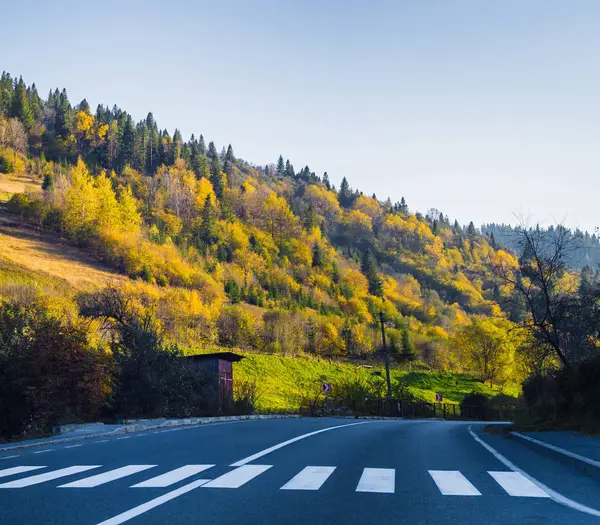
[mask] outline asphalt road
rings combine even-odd
[[[0,453],[0,524],[116,525],[120,523],[137,524],[438,524],[600,524],[600,482],[513,441],[483,432],[483,424],[436,421],[361,421],[341,419],[290,419],[231,422],[156,431],[110,438],[101,438]]]

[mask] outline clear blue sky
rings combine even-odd
[[[118,105],[140,120],[151,110],[162,128],[200,134],[220,147],[231,142],[237,155],[257,164],[275,161],[281,152],[298,169],[307,164],[319,174],[327,170],[336,186],[345,175],[353,187],[398,201],[404,195],[412,210],[438,209],[461,222],[516,222],[515,213],[548,223],[553,219],[591,230],[600,223],[597,211],[600,183],[600,66],[600,1],[509,0],[327,1],[316,0],[166,1],[43,2],[22,0],[4,5],[0,47],[0,68],[35,82],[44,97],[51,87],[66,87],[73,104],[86,97],[93,108],[99,103]]]

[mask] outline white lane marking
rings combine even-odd
[[[244,465],[217,478],[204,485],[203,488],[238,488],[272,467],[272,465]]]
[[[281,490],[319,490],[321,487],[334,471],[337,467],[325,466],[307,466],[283,486],[282,485]]]
[[[119,525],[148,511],[180,496],[205,484],[208,481],[202,479],[193,482],[145,503],[107,520],[100,523],[97,525]]]
[[[373,422],[368,421],[353,423],[349,424],[334,426],[304,434],[296,437],[275,445],[236,462],[231,464],[231,466],[237,467],[245,465],[274,451],[293,443],[306,438],[325,432],[337,429],[345,428],[347,427],[371,423]]]
[[[450,471],[428,470],[429,473],[433,479],[441,493],[444,495],[463,496],[480,496],[481,494],[471,482],[459,471]]]
[[[600,517],[600,511],[579,503],[566,497],[537,480],[518,467],[499,452],[480,438],[471,430],[471,426],[469,426],[468,430],[472,437],[502,463],[508,468],[522,475],[549,495],[549,497],[558,503],[578,511],[595,516]]]
[[[393,493],[395,490],[395,469],[375,468],[365,468],[359,481],[356,492]]]
[[[489,471],[489,473],[496,481],[510,496],[525,497],[538,497],[549,498],[549,495],[539,487],[530,481],[521,474],[513,471]]]
[[[81,447],[84,445],[81,444],[77,444],[79,445],[72,445],[64,447],[65,449],[69,449]]]
[[[132,488],[144,488],[167,487],[178,482],[215,466],[214,464],[212,465],[186,465],[166,473],[147,480],[138,484],[132,485]]]
[[[28,487],[37,484],[83,472],[100,467],[100,465],[77,465],[58,470],[36,475],[5,483],[0,485],[0,488],[19,488]]]
[[[35,451],[34,450],[33,454],[40,454],[50,452],[54,450],[52,449],[45,449],[47,450]]]
[[[66,484],[58,486],[60,488],[93,488],[98,486],[136,473],[155,467],[157,465],[130,465],[119,468]]]
[[[19,455],[10,455],[12,456],[8,456],[0,458],[0,460],[4,460],[13,459],[21,456]]]
[[[45,466],[19,466],[10,468],[0,470],[0,477],[5,477],[17,474],[45,468]]]
[[[550,444],[533,438],[524,434],[517,432],[511,432],[511,434],[549,449],[559,453],[573,458],[590,465],[596,468],[600,468],[600,462],[591,459]]]

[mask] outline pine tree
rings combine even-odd
[[[332,279],[333,283],[337,284],[339,282],[340,276],[339,268],[336,261],[333,261],[332,266]]]
[[[207,152],[205,143],[203,135],[201,134],[199,138],[198,145],[199,153],[202,155],[206,155]]]
[[[310,231],[313,228],[317,226],[317,216],[313,206],[311,202],[307,209],[307,210],[304,222],[306,229]]]
[[[79,111],[86,112],[84,113],[90,114],[90,108],[89,104],[85,98],[79,103],[78,107]]]
[[[406,361],[412,361],[416,358],[414,346],[410,338],[408,331],[404,328],[402,331],[402,359]]]
[[[209,159],[213,160],[219,158],[214,142],[211,141],[209,144],[208,149],[207,155]],[[202,135],[201,138],[202,140]]]
[[[283,176],[285,171],[285,164],[282,155],[280,155],[277,164],[277,173],[278,175]]]
[[[67,93],[65,89],[59,93],[56,89],[55,96],[56,102],[54,123],[55,133],[62,138],[65,139],[69,136],[70,132],[69,124],[71,109],[68,99]]]
[[[173,149],[172,154],[173,161],[175,161],[181,157],[182,153],[182,137],[181,132],[176,128],[173,136],[172,149]]]
[[[216,225],[216,213],[212,204],[210,195],[207,194],[201,216],[202,220],[199,230],[199,238],[205,245],[210,246],[216,241],[216,235],[215,231]]]
[[[497,246],[493,231],[492,233],[491,231],[490,240],[490,242],[493,249],[497,249]]]
[[[32,130],[34,123],[34,116],[29,104],[26,88],[22,78],[21,77],[13,93],[13,98],[11,110],[12,116],[20,120],[28,132]]]
[[[363,254],[361,262],[361,270],[367,279],[368,283],[369,293],[376,296],[381,297],[383,296],[383,283],[377,272],[374,256],[369,248]]]
[[[221,175],[221,164],[218,155],[212,159],[211,163],[210,174],[210,178],[215,194],[218,199],[222,199],[224,191],[223,179]]]
[[[131,116],[127,115],[121,141],[119,159],[119,165],[122,170],[127,164],[131,164],[133,159],[135,142],[135,133]]]
[[[227,161],[228,161],[231,163],[235,163],[235,159],[232,146],[229,143],[225,157]]]
[[[400,203],[400,209],[399,211],[403,213],[408,213],[408,207],[404,197],[402,197]]]
[[[353,195],[346,177],[343,177],[340,185],[340,189],[338,195],[338,199],[341,206],[346,208],[351,206],[353,201]]]
[[[42,188],[44,191],[48,191],[52,189],[54,183],[53,178],[51,174],[46,174],[43,181]]]
[[[474,225],[473,221],[471,221],[468,226],[467,231],[468,235],[472,236],[476,235],[476,229]]]
[[[316,242],[313,248],[312,261],[312,267],[317,267],[322,268],[324,264],[324,254],[322,249],[320,245],[320,243]]]
[[[330,181],[329,180],[328,173],[326,172],[324,172],[323,176],[322,181],[326,188],[329,190],[331,189]]]

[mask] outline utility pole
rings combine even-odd
[[[386,372],[387,394],[388,401],[390,413],[392,410],[392,396],[390,375],[389,360],[389,355],[386,343],[385,331],[384,320],[382,310],[379,314],[381,327],[383,348],[385,363]]]

